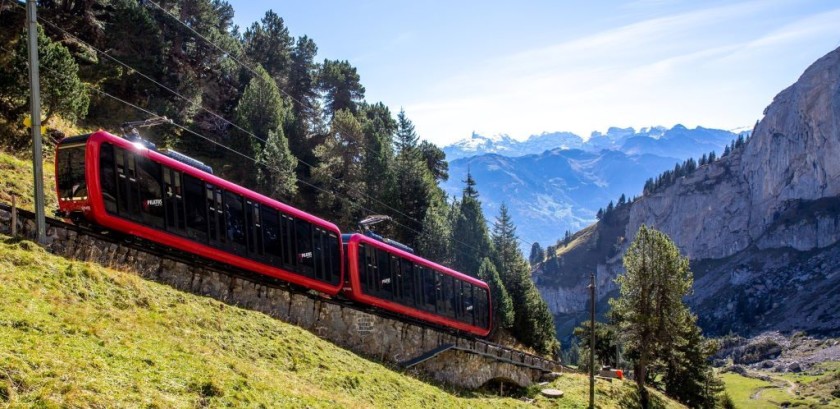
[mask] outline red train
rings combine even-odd
[[[260,274],[276,278],[332,296],[342,297],[433,324],[481,336],[489,335],[492,321],[490,291],[486,283],[429,261],[397,247],[359,233],[344,234],[332,223],[214,176],[208,167],[174,152],[161,152],[147,145],[99,131],[92,134],[66,138],[59,143],[56,158],[56,180],[60,215],[75,222],[86,222]]]

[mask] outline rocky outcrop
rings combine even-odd
[[[840,332],[840,215],[840,48],[813,63],[795,84],[778,94],[746,143],[727,156],[700,168],[666,188],[640,198],[631,204],[623,233],[608,238],[615,246],[615,251],[588,262],[611,280],[623,270],[620,258],[642,223],[667,233],[684,254],[690,258],[695,276],[695,293],[690,299],[705,329],[715,332],[735,331],[750,332],[766,329],[795,330],[800,329],[834,334]],[[540,289],[543,294],[557,293],[559,288],[578,288],[588,277],[580,277],[576,280]],[[575,299],[573,304],[551,303],[555,312],[584,311],[586,306]]]

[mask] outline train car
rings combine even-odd
[[[356,301],[420,320],[480,336],[486,336],[491,332],[492,310],[489,287],[485,282],[442,266],[396,247],[362,234],[344,234],[346,261],[346,277],[350,285],[345,290],[346,296]]]
[[[87,222],[106,229],[137,237],[209,259],[306,287],[331,296],[338,294],[344,284],[343,248],[340,231],[334,224],[224,180],[183,161],[177,160],[140,143],[127,140],[100,130],[92,134],[66,138],[59,143],[56,156],[56,180],[60,215],[76,222]]]

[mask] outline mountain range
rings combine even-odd
[[[622,193],[628,198],[640,193],[646,179],[653,177],[690,157],[697,158],[712,151],[721,153],[726,145],[740,135],[729,131],[699,127],[692,129],[677,125],[670,129],[660,126],[635,130],[631,128],[611,128],[605,133],[594,132],[587,140],[568,132],[548,133],[532,136],[525,141],[518,141],[505,135],[486,137],[477,134],[444,148],[448,158],[450,178],[442,185],[448,195],[459,197],[468,171],[476,181],[487,220],[493,221],[502,203],[506,204],[517,227],[523,251],[528,251],[531,242],[550,244],[566,231],[578,231],[594,222],[599,208],[605,208],[610,201],[617,202]]]
[[[730,153],[632,201],[574,235],[534,269],[533,278],[556,317],[559,334],[565,335],[586,316],[589,274],[596,273],[600,312],[606,310],[606,299],[618,295],[614,278],[623,272],[622,257],[641,225],[652,227],[669,235],[684,255],[690,258],[695,279],[693,293],[688,300],[706,334],[718,335],[733,332],[749,335],[767,330],[804,331],[815,336],[840,334],[840,47],[808,67],[797,82],[777,95],[749,139]]]

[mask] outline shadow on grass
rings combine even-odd
[[[639,388],[634,388],[629,390],[620,397],[619,402],[619,406],[624,409],[645,409],[642,404],[642,397]],[[647,391],[649,403],[648,409],[662,409],[666,408],[665,402],[658,396]]]

